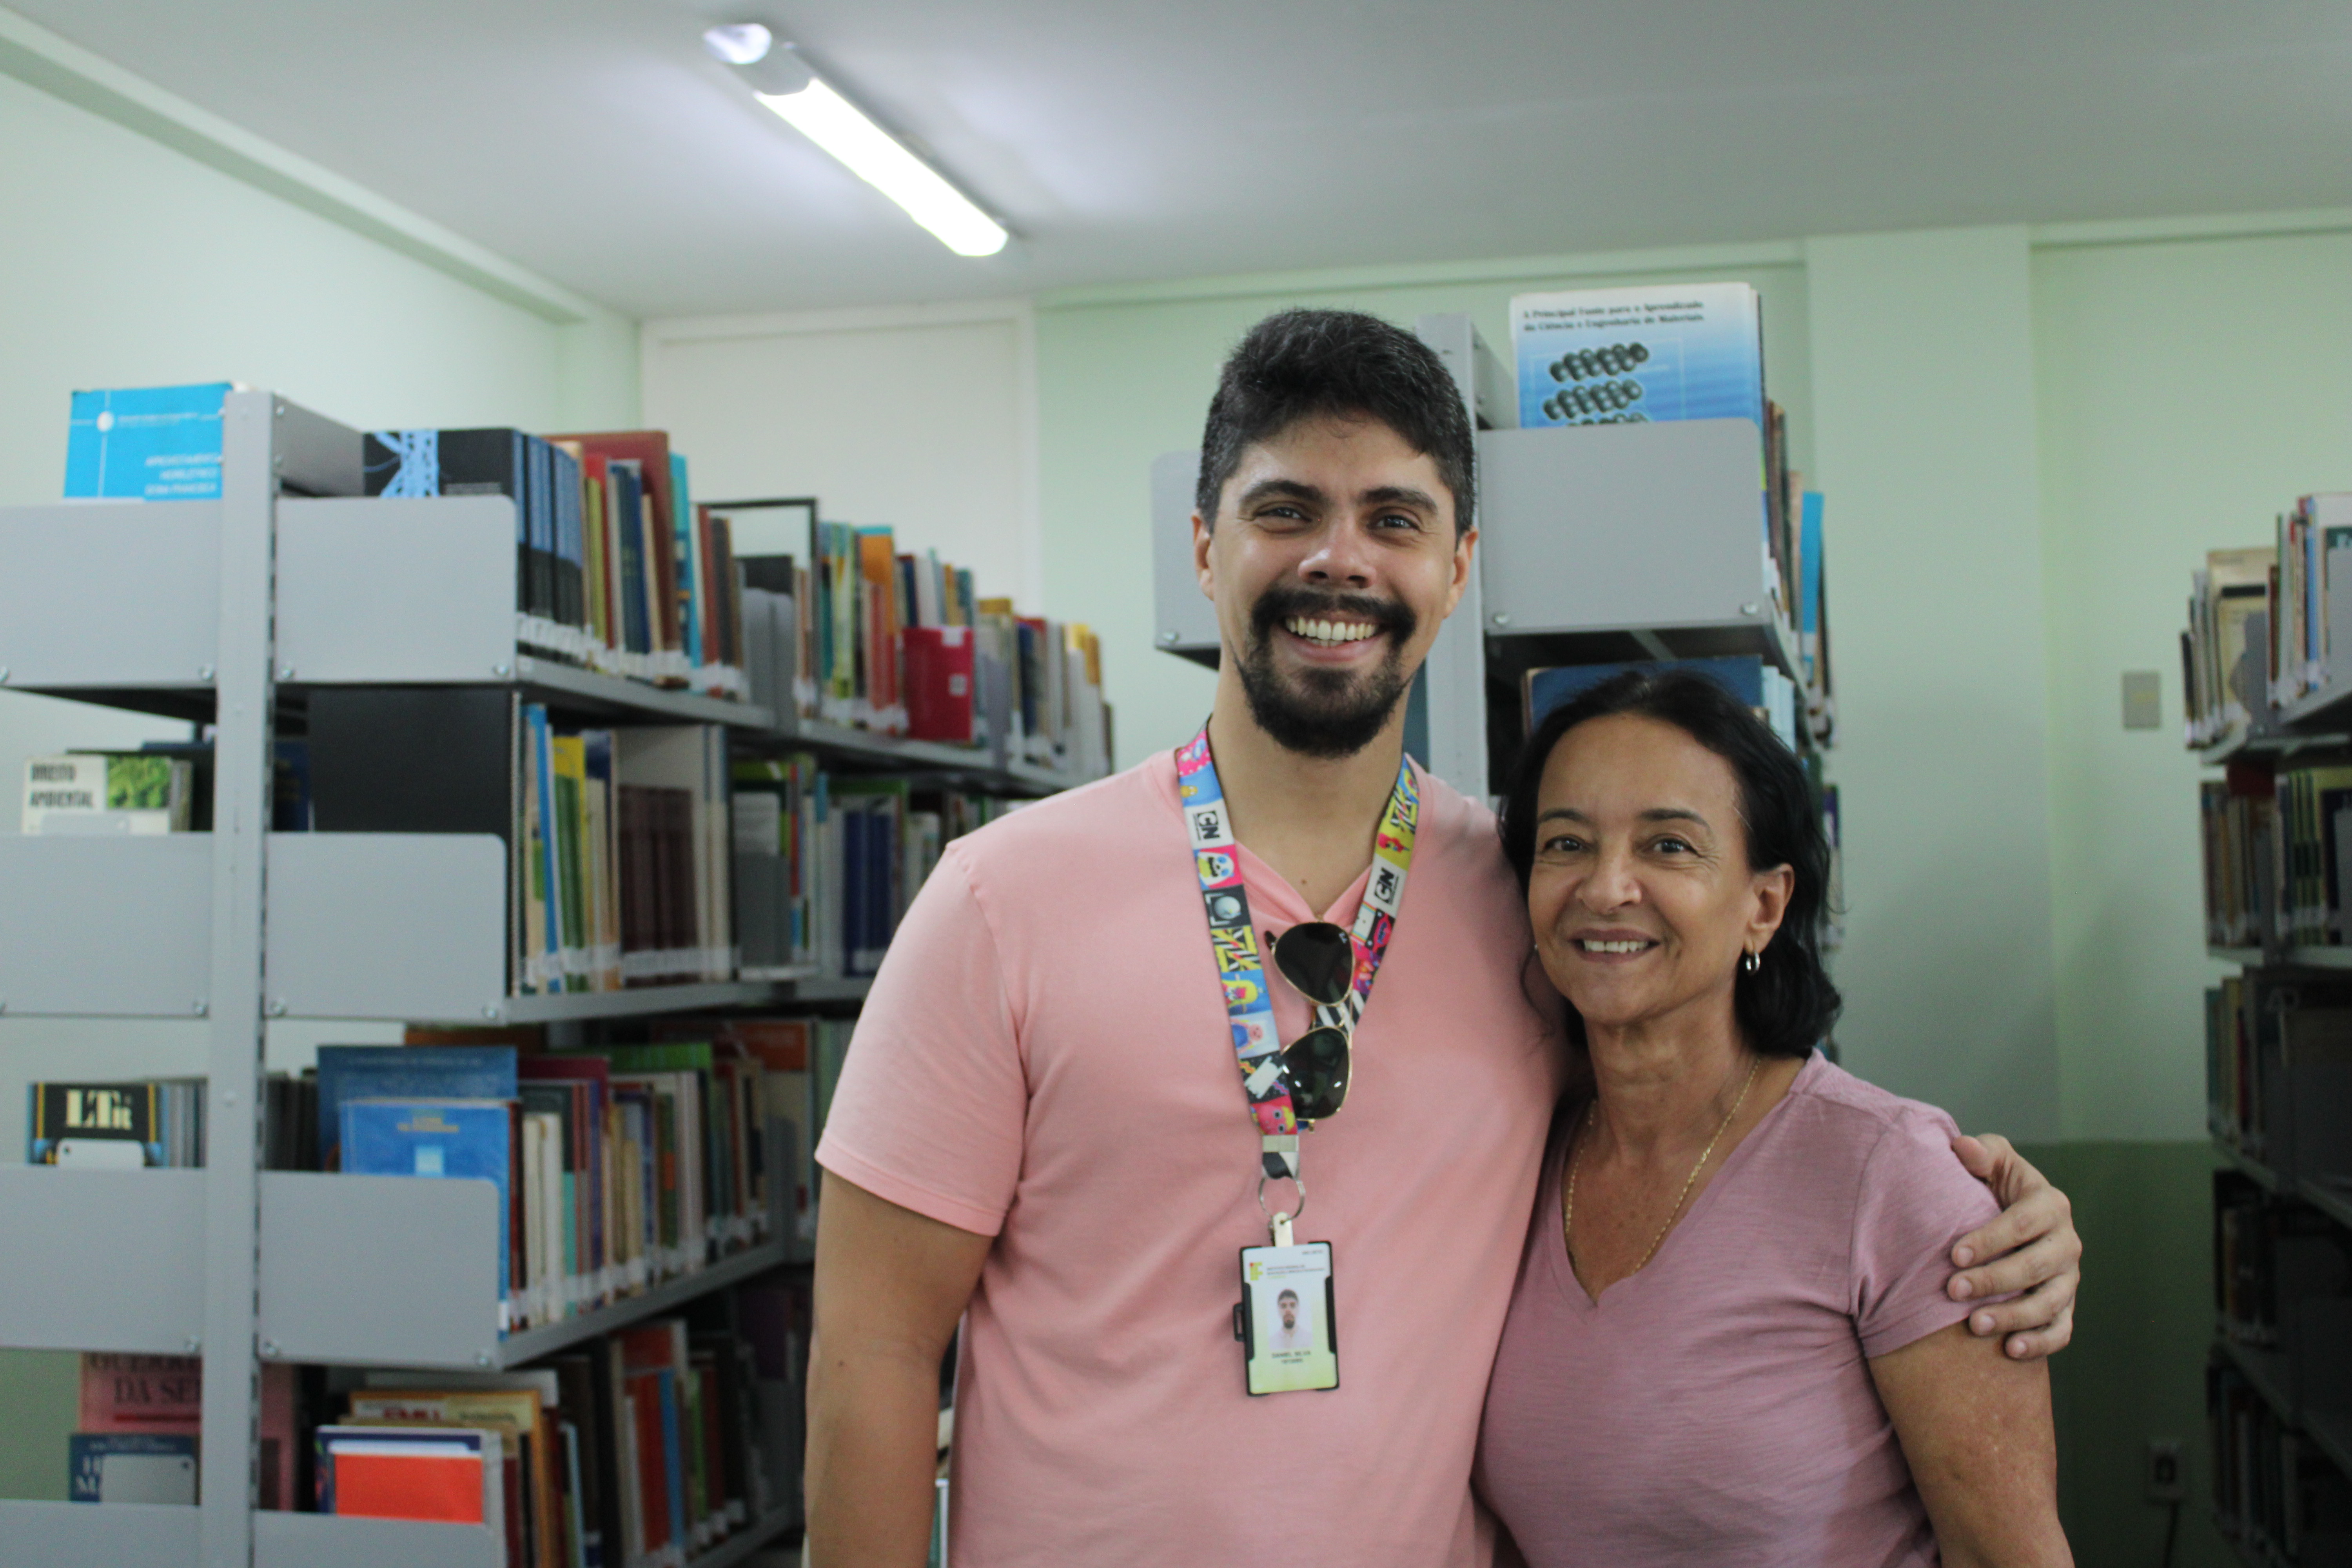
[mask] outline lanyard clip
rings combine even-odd
[[[1294,1245],[1293,1237],[1293,1216],[1286,1212],[1276,1212],[1270,1217],[1271,1246],[1277,1247],[1288,1247]]]

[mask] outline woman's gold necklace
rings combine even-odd
[[[1740,1110],[1764,1059],[1759,1055],[1754,1061],[1736,1101],[1708,1142],[1685,1181],[1674,1206],[1633,1271],[1638,1273],[1654,1257],[1688,1198],[1692,1189],[1717,1143]],[[1580,1121],[1570,1152],[1563,1215],[1563,1243],[1573,1268],[1572,1224],[1576,1181],[1584,1133],[1590,1124],[1596,1098]]]

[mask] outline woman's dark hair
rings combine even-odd
[[[1540,784],[1547,763],[1562,738],[1580,724],[1610,715],[1636,714],[1675,726],[1728,763],[1738,780],[1748,862],[1751,868],[1790,867],[1794,883],[1784,916],[1756,972],[1736,972],[1735,1016],[1748,1044],[1764,1056],[1803,1057],[1826,1035],[1843,1002],[1821,961],[1820,935],[1827,903],[1830,856],[1822,819],[1803,770],[1787,745],[1753,711],[1720,684],[1693,670],[1636,668],[1609,679],[1556,708],[1538,725],[1517,759],[1505,795],[1498,826],[1505,852],[1525,892],[1535,858]],[[1581,1023],[1570,1008],[1570,1036],[1581,1046]]]
[[[1439,355],[1412,333],[1378,317],[1350,310],[1290,309],[1267,317],[1252,328],[1225,361],[1208,410],[1196,486],[1196,505],[1204,521],[1213,529],[1223,489],[1237,468],[1245,447],[1275,437],[1303,419],[1319,416],[1369,417],[1387,425],[1412,448],[1432,458],[1454,500],[1456,538],[1471,525],[1475,510],[1475,448],[1469,418],[1459,389]]]

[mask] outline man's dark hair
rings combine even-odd
[[[1385,424],[1415,450],[1431,457],[1454,500],[1456,538],[1470,526],[1475,510],[1475,443],[1461,392],[1438,354],[1412,333],[1368,313],[1294,308],[1270,316],[1255,325],[1225,362],[1210,405],[1202,440],[1196,498],[1200,516],[1213,529],[1222,491],[1249,445],[1274,437],[1303,419],[1316,416],[1368,417]]]
[[[1288,1299],[1295,1303],[1299,1301],[1299,1298],[1295,1290],[1286,1288],[1280,1291],[1276,1299],[1277,1306],[1283,1299]]]
[[[1754,973],[1735,971],[1735,1016],[1747,1044],[1763,1056],[1804,1057],[1824,1037],[1843,1005],[1821,959],[1821,930],[1827,910],[1830,852],[1819,809],[1798,759],[1762,720],[1718,682],[1689,669],[1636,669],[1614,677],[1562,703],[1541,721],[1519,755],[1504,798],[1499,826],[1505,853],[1525,892],[1535,859],[1541,777],[1552,753],[1568,732],[1589,721],[1617,714],[1636,714],[1674,725],[1728,763],[1738,782],[1748,864],[1752,870],[1790,866],[1793,883],[1783,918]],[[1567,1017],[1571,1039],[1583,1044],[1582,1023],[1570,1006]]]

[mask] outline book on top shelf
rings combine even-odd
[[[1754,289],[1742,283],[1673,284],[1515,295],[1509,305],[1521,427],[1743,417],[1765,426],[1760,301]]]
[[[2188,630],[2183,634],[2184,690],[2189,747],[2204,748],[2245,727],[2267,710],[2268,613],[2278,553],[2273,546],[2209,551],[2204,568],[2192,574]],[[2247,663],[2250,650],[2263,661],[2259,671]]]
[[[68,499],[173,500],[217,499],[221,492],[222,427],[226,395],[239,387],[231,382],[173,386],[83,391],[72,393],[64,494]]]

